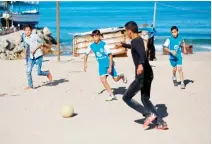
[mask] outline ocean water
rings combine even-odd
[[[139,1],[141,2],[60,2],[60,14],[61,48],[68,52],[65,54],[70,54],[72,47],[72,36],[67,33],[71,33],[91,31],[95,29],[103,28],[124,26],[126,22],[132,20],[140,24],[145,24],[143,23],[152,24],[153,18],[154,2],[145,2]],[[162,45],[167,37],[170,36],[170,27],[174,25],[178,26],[180,33],[185,39],[186,42],[193,45],[195,52],[202,51],[211,51],[211,2],[204,2],[200,1],[190,2],[173,2],[157,2],[156,21],[156,27],[157,33],[155,42],[156,50],[161,52],[162,48]],[[49,27],[52,32],[54,37],[56,37],[56,2],[40,2],[39,7],[40,14],[39,27],[43,27],[45,26]]]

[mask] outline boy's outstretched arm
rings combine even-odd
[[[121,42],[120,44],[116,45],[116,48],[122,47],[126,48],[131,49],[131,45],[129,44],[128,44]]]
[[[126,48],[131,49],[131,45],[130,44],[122,43],[121,43],[124,48]]]

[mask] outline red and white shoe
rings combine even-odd
[[[161,130],[168,130],[169,129],[168,126],[166,122],[162,120],[158,125],[157,123],[156,129]]]
[[[145,121],[144,120],[144,124],[143,127],[146,128],[147,128],[148,125],[153,122],[156,118],[157,117],[153,114],[152,114],[148,117],[147,117]]]

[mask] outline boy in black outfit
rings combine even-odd
[[[122,43],[116,46],[119,47],[123,47],[131,49],[132,56],[135,66],[135,79],[131,84],[125,93],[123,97],[123,100],[132,108],[142,113],[146,118],[144,124],[144,128],[145,128],[151,123],[155,120],[156,120],[158,130],[159,129],[166,129],[168,128],[166,122],[162,120],[162,118],[158,113],[154,106],[149,99],[150,99],[150,95],[151,83],[153,79],[153,72],[148,60],[146,53],[143,39],[138,35],[138,27],[136,23],[132,21],[131,21],[125,24],[125,26],[127,34],[130,39],[132,39],[131,44],[131,45],[123,43]],[[136,102],[136,101],[132,99],[136,94],[139,91],[141,91],[141,100],[144,106],[145,107],[143,107]]]

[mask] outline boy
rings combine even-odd
[[[144,124],[144,128],[145,128],[156,119],[157,127],[159,129],[166,129],[168,128],[166,122],[162,120],[162,118],[159,114],[154,106],[151,102],[150,99],[150,95],[151,85],[153,78],[153,71],[150,65],[147,57],[146,54],[144,42],[146,41],[148,36],[144,35],[142,35],[143,39],[139,36],[138,32],[138,28],[137,24],[133,21],[131,21],[127,23],[126,22],[125,27],[128,37],[133,40],[131,40],[131,45],[122,43],[116,46],[118,47],[122,46],[126,48],[130,48],[131,49],[132,57],[134,62],[135,68],[135,79],[131,84],[123,96],[123,100],[133,109],[143,113],[143,115],[148,118],[146,118]],[[144,106],[144,108],[140,105],[134,100],[132,98],[136,95],[138,91],[141,91],[141,100]]]
[[[41,40],[38,36],[37,34],[32,34],[32,27],[30,25],[26,25],[24,29],[25,34],[24,41],[28,46],[30,53],[30,55],[27,64],[27,72],[28,86],[24,90],[33,89],[33,84],[32,77],[31,72],[32,74],[32,70],[35,64],[37,65],[37,75],[40,76],[48,76],[46,77],[50,80],[48,81],[52,81],[52,76],[50,72],[48,71],[41,71],[43,56],[41,49],[42,45],[43,47],[43,42]]]
[[[110,97],[105,100],[107,101],[111,101],[116,99],[107,81],[107,78],[109,74],[113,77],[113,80],[117,82],[118,81],[121,79],[122,79],[124,83],[127,83],[127,79],[125,77],[123,73],[120,75],[118,75],[116,70],[114,66],[113,57],[111,53],[107,47],[106,48],[106,43],[101,40],[100,38],[101,34],[99,30],[94,30],[92,33],[92,38],[93,36],[94,43],[91,44],[86,51],[84,58],[84,70],[86,73],[87,67],[87,62],[88,56],[91,51],[91,49],[94,53],[98,62],[99,66],[99,71],[100,79],[105,88],[109,94]]]
[[[166,40],[166,41],[163,46],[166,51],[169,52],[170,59],[170,63],[173,68],[173,75],[172,79],[173,79],[174,86],[178,86],[177,80],[176,77],[176,71],[178,70],[180,76],[181,84],[181,89],[185,89],[184,78],[182,68],[182,51],[181,47],[185,48],[184,49],[184,53],[186,53],[185,44],[184,40],[179,35],[178,28],[176,26],[172,26],[171,29],[172,36]]]

